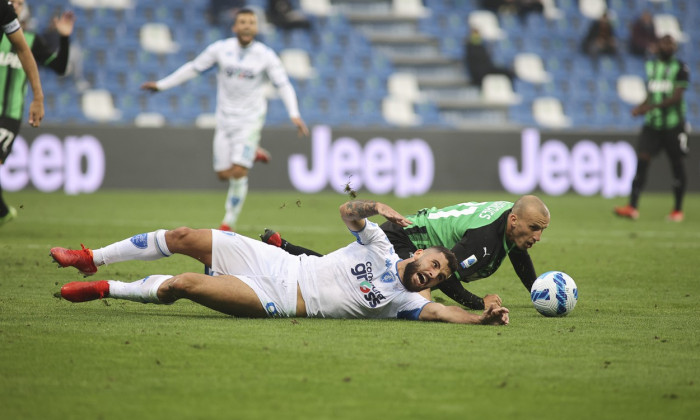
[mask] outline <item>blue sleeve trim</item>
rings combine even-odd
[[[364,245],[360,238],[359,234],[366,229],[367,226],[369,222],[369,220],[365,219],[365,226],[359,231],[357,231],[349,230],[352,235],[356,238],[356,242],[362,245]]]
[[[419,320],[420,313],[421,313],[425,305],[426,305],[431,302],[427,302],[419,308],[417,308],[413,310],[402,311],[398,312],[397,317],[399,319],[413,320],[415,321]]]

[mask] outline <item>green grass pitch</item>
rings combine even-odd
[[[48,255],[52,246],[96,248],[136,234],[161,228],[217,226],[223,211],[224,192],[116,191],[74,196],[33,192],[6,193],[6,199],[20,211],[18,219],[0,228],[0,416],[5,419],[398,419],[414,418],[593,419],[700,419],[700,262],[700,194],[686,197],[686,221],[676,225],[663,220],[671,207],[671,193],[643,195],[640,221],[615,219],[611,208],[626,201],[580,196],[543,197],[552,212],[551,224],[531,253],[538,273],[554,269],[568,272],[579,285],[579,303],[568,317],[551,319],[540,316],[532,307],[527,294],[507,261],[493,277],[470,284],[469,289],[477,294],[498,293],[511,311],[511,324],[504,327],[468,326],[388,320],[236,319],[182,300],[171,306],[146,305],[109,299],[74,305],[55,296],[63,283],[82,279],[75,269],[57,269]],[[337,207],[348,198],[341,194],[250,193],[237,231],[256,238],[266,226],[280,231],[291,240],[325,252],[353,241],[338,216]],[[203,268],[183,255],[149,262],[130,262],[102,267],[94,279],[136,280],[150,274],[171,274]],[[461,202],[517,198],[508,194],[465,192],[402,198],[362,195],[358,198],[378,198],[403,213]]]

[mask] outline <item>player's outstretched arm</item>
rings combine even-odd
[[[140,88],[143,90],[147,90],[153,92],[157,92],[160,90],[157,86],[156,82],[154,81],[147,81],[142,84]]]
[[[33,98],[29,108],[29,122],[31,126],[38,127],[44,117],[44,96],[40,80],[38,68],[34,57],[27,43],[22,28],[16,31],[6,35],[14,47],[21,64],[26,74],[33,93]]]
[[[365,225],[365,218],[376,215],[380,215],[386,218],[387,220],[400,226],[407,226],[412,223],[403,217],[402,215],[386,204],[370,200],[354,200],[345,203],[339,207],[341,217],[351,231],[359,231],[363,229]]]
[[[509,310],[504,307],[489,306],[481,315],[476,315],[456,306],[447,306],[434,302],[430,302],[424,307],[420,314],[419,319],[423,321],[436,321],[465,324],[498,325],[507,325],[509,322]]]
[[[301,117],[294,117],[290,119],[297,128],[299,138],[300,137],[303,136],[308,138],[309,132],[309,131],[305,123]]]

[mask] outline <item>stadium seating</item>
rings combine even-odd
[[[482,83],[482,96],[484,101],[490,104],[507,105],[512,105],[521,101],[521,97],[514,92],[510,81],[508,77],[500,74],[490,74],[485,76]]]
[[[82,94],[82,109],[85,116],[90,120],[98,122],[109,122],[117,120],[121,118],[121,112],[115,108],[113,99],[111,94],[109,91],[102,89],[91,89]]]
[[[382,114],[385,120],[392,124],[405,127],[418,125],[420,122],[420,117],[415,112],[411,101],[402,98],[390,97],[383,98],[382,105]]]
[[[500,27],[497,17],[492,12],[485,10],[477,10],[470,13],[468,19],[469,27],[474,27],[478,29],[484,39],[491,41],[503,39],[507,36]]]
[[[152,52],[158,54],[168,54],[176,52],[179,48],[178,44],[173,41],[170,30],[168,25],[161,23],[148,23],[140,28],[140,38],[141,46],[144,51]]]
[[[636,75],[623,75],[618,78],[617,85],[617,92],[621,100],[628,104],[634,105],[635,106],[640,104],[644,101],[646,97],[645,84],[643,79]]]
[[[351,0],[293,0],[294,5],[309,14],[311,29],[279,30],[265,20],[266,0],[249,0],[260,21],[260,38],[282,57],[287,49],[302,49],[306,63],[287,65],[305,118],[312,121],[351,125],[415,124],[447,127],[498,124],[534,124],[533,104],[540,96],[557,98],[574,128],[635,128],[641,123],[628,112],[641,94],[630,84],[633,76],[645,78],[643,60],[628,53],[624,47],[631,23],[644,9],[652,12],[658,32],[675,34],[681,41],[678,54],[691,68],[691,85],[686,93],[689,121],[700,126],[700,79],[694,74],[700,65],[700,54],[691,40],[700,39],[700,11],[691,0],[638,1],[624,0],[544,0],[544,14],[530,13],[523,21],[511,12],[492,13],[481,9],[481,0],[376,0],[371,2]],[[70,77],[61,78],[41,69],[47,107],[46,122],[103,122],[133,124],[140,113],[161,112],[167,124],[193,125],[215,111],[216,71],[209,71],[166,94],[149,95],[138,90],[142,82],[161,78],[201,52],[210,43],[231,35],[228,30],[210,25],[206,18],[207,2],[186,0],[69,0],[77,18],[73,40],[81,45],[85,56],[84,73],[93,88],[109,92],[117,119],[88,118],[82,109],[83,98]],[[518,77],[504,96],[487,85],[484,92],[470,83],[463,65],[463,43],[472,25],[480,27],[497,64],[512,65]],[[598,71],[578,47],[592,19],[608,7],[621,47],[621,69],[613,59],[602,57]],[[57,11],[66,8],[66,0],[46,0],[30,6],[35,19],[41,29]],[[416,38],[416,45],[403,42],[401,55],[374,40],[376,33]],[[281,103],[272,90],[268,124],[290,124]],[[389,107],[387,120],[382,117],[385,98],[397,96],[397,92],[412,98],[410,106]],[[401,89],[393,89],[396,74],[408,74]],[[143,28],[158,28],[159,36],[142,33]],[[428,56],[438,64],[430,65],[419,62]],[[392,117],[392,112],[403,109],[403,117]]]
[[[571,120],[564,114],[561,102],[557,98],[551,97],[540,97],[535,99],[532,105],[533,115],[536,122],[543,127],[552,128],[563,128],[571,126]]]
[[[514,65],[515,72],[519,79],[532,83],[536,83],[538,84],[545,83],[551,80],[551,75],[545,71],[541,57],[539,55],[532,53],[520,53],[515,56]]]
[[[305,50],[298,48],[289,48],[281,51],[279,55],[283,65],[290,77],[300,79],[308,79],[315,76],[316,72],[311,65],[309,55]]]

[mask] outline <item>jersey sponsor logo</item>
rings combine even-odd
[[[231,78],[248,79],[255,79],[255,73],[250,70],[242,68],[236,67],[230,67],[224,68],[224,72],[227,77]]]
[[[350,270],[352,275],[355,276],[358,281],[360,281],[359,288],[369,306],[373,308],[380,304],[382,300],[386,299],[373,283],[372,264],[369,260],[367,263],[360,263]]]
[[[648,89],[650,93],[671,93],[673,90],[673,82],[669,80],[650,80],[648,83]]]
[[[473,265],[478,261],[475,255],[471,255],[461,262],[460,261],[460,266],[464,268],[467,268]]]
[[[146,233],[142,233],[134,236],[130,238],[131,243],[135,246],[140,249],[144,249],[148,247],[147,235]]]
[[[0,66],[9,66],[15,69],[21,69],[22,67],[21,63],[18,57],[15,53],[7,52],[0,52]]]

